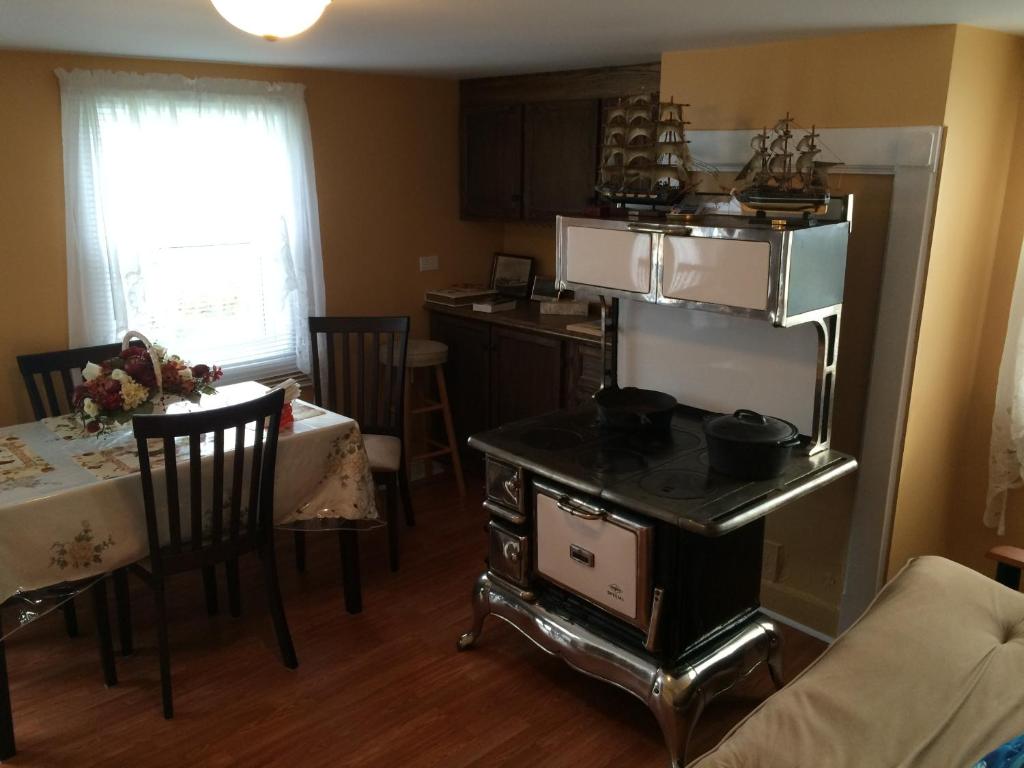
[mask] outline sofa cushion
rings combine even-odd
[[[1015,592],[972,570],[939,557],[915,558],[881,591],[867,612],[816,661],[782,690],[765,701],[691,768],[777,768],[814,765],[834,768],[870,766],[971,766],[978,758],[1024,730],[1024,594]]]

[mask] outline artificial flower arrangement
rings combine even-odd
[[[196,403],[202,394],[213,394],[217,392],[211,385],[223,376],[221,367],[202,364],[190,365],[177,355],[168,355],[165,348],[153,344],[136,332],[130,332],[124,337],[123,348],[119,355],[97,364],[90,361],[82,371],[83,383],[74,388],[73,407],[82,418],[87,432],[95,433],[130,420],[133,415],[152,412],[155,399],[162,395],[173,395]],[[144,346],[134,346],[129,343],[134,338],[141,340]]]

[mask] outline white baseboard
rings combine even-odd
[[[769,609],[762,607],[760,612],[772,619],[810,636],[827,643],[831,644],[835,638],[798,622]]]

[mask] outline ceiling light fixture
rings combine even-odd
[[[272,41],[297,35],[308,29],[316,23],[331,0],[212,0],[212,4],[221,15],[234,26],[246,32]]]

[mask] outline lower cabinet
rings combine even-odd
[[[490,423],[495,426],[556,410],[562,406],[563,341],[558,338],[492,326],[490,354]]]
[[[581,404],[599,388],[601,376],[601,358],[599,345],[526,330],[513,329],[487,322],[431,311],[431,337],[446,344],[449,350],[445,373],[456,433],[466,465],[478,470],[482,468],[482,455],[466,446],[470,435],[514,421]]]

